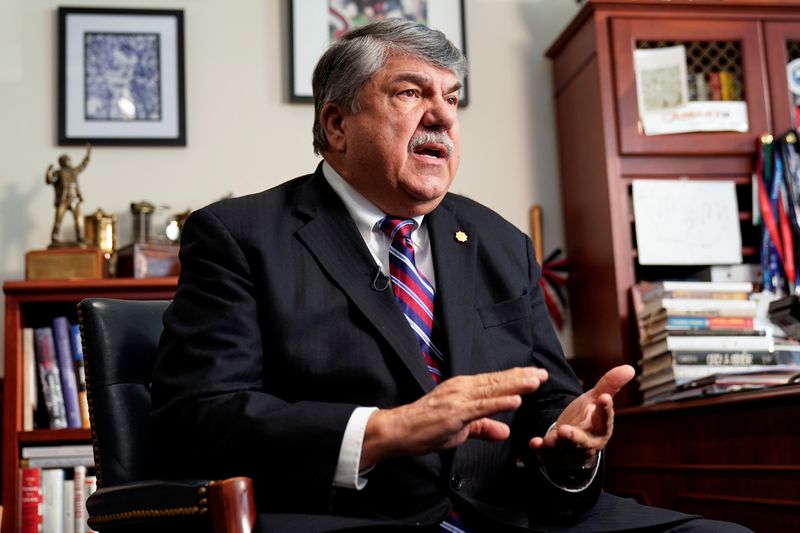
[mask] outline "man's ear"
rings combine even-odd
[[[338,105],[332,102],[329,102],[324,105],[320,115],[320,123],[326,135],[330,148],[335,151],[342,152],[346,151],[346,142],[344,128],[344,117]]]

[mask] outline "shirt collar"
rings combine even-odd
[[[322,170],[325,179],[341,199],[362,235],[367,235],[375,229],[377,224],[387,215],[342,178],[327,161],[323,161]],[[425,215],[411,217],[416,221],[417,226],[414,232],[419,231]]]

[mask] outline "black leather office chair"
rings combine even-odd
[[[90,298],[77,304],[85,357],[92,436],[99,489],[87,501],[90,526],[101,533],[127,531],[167,531],[250,532],[255,525],[256,513],[251,479],[159,481],[157,472],[151,472],[148,462],[148,449],[157,445],[158,435],[151,435],[148,420],[151,408],[150,385],[157,344],[162,330],[162,315],[170,302],[164,301],[139,301]]]

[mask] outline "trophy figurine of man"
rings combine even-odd
[[[61,155],[58,160],[60,168],[55,170],[53,164],[49,165],[46,173],[45,180],[48,185],[53,185],[55,194],[55,218],[52,230],[51,247],[62,246],[79,246],[85,244],[84,233],[84,223],[81,214],[80,205],[83,200],[78,183],[78,176],[87,166],[90,160],[91,146],[87,143],[86,150],[86,155],[78,166],[73,167],[69,156],[65,154]],[[62,242],[60,238],[60,229],[63,217],[68,210],[74,218],[75,232],[75,242]]]

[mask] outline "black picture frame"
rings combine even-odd
[[[168,146],[186,146],[184,47],[184,10],[128,9],[60,7],[58,11],[58,145],[67,145]]]
[[[333,10],[329,0],[289,0],[289,25],[290,76],[288,92],[290,102],[305,103],[312,102],[311,79],[314,66],[331,41],[329,18]],[[464,0],[427,0],[427,18],[424,22],[432,28],[442,31],[467,56]],[[459,106],[466,106],[468,102],[467,80],[464,81],[459,100]]]

